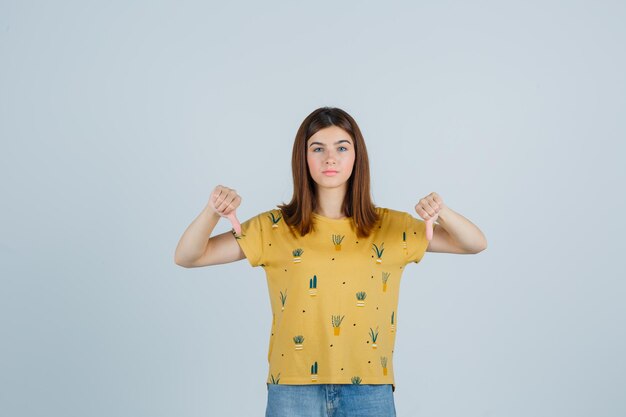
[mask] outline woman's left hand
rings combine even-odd
[[[446,206],[440,196],[437,193],[433,192],[420,200],[415,206],[416,213],[426,222],[426,235],[428,241],[432,240],[433,234],[433,225],[440,213]]]

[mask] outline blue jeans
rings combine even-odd
[[[272,384],[268,383],[268,397],[265,417],[342,417],[349,416],[368,417],[372,416],[381,417],[396,417],[394,399],[391,384],[314,384],[300,385]]]

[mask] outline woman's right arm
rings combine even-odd
[[[228,263],[246,258],[244,254],[231,231],[225,232],[219,235],[210,237],[217,223],[224,214],[228,214],[239,206],[241,199],[235,191],[226,187],[218,186],[212,194],[208,204],[184,232],[176,248],[174,259],[176,264],[188,268]]]

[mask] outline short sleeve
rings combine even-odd
[[[406,263],[419,263],[423,257],[429,244],[429,242],[426,237],[426,225],[424,221],[416,218],[409,213],[406,213],[406,219],[405,227],[406,233],[407,255]]]
[[[252,267],[263,266],[264,260],[264,237],[263,230],[264,212],[250,218],[241,224],[241,234],[238,236],[232,228],[232,232],[235,238],[245,255],[248,261]]]

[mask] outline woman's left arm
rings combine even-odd
[[[433,219],[439,223],[434,224],[434,234],[429,247],[435,252],[464,253],[477,253],[487,249],[487,241],[485,236],[479,228],[466,218],[460,214],[447,207],[439,195],[433,192],[422,199],[415,207],[417,213],[425,220]],[[450,248],[453,244],[456,248]]]

